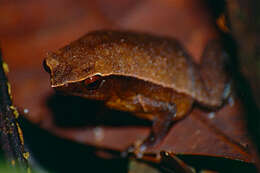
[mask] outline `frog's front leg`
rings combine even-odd
[[[176,116],[176,108],[175,104],[170,103],[156,100],[145,97],[141,95],[138,95],[138,101],[140,104],[142,108],[144,113],[151,114],[153,114],[153,123],[151,131],[149,135],[141,144],[142,145],[134,146],[130,147],[128,151],[130,152],[134,152],[137,156],[141,156],[144,151],[151,147],[153,147],[161,142],[161,140],[165,137],[169,130]]]

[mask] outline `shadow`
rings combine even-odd
[[[98,173],[109,172],[122,173],[127,172],[127,164],[129,160],[117,157],[112,157],[108,159],[104,159],[99,157],[95,155],[96,148],[89,146],[82,145],[71,141],[62,139],[53,135],[31,123],[27,119],[22,119],[20,123],[22,127],[24,134],[24,138],[26,142],[26,146],[29,150],[31,158],[36,165],[41,165],[39,166],[44,168],[42,169],[57,173],[86,172],[94,172]],[[114,151],[114,153],[107,151],[111,153],[119,155],[119,153]]]
[[[257,173],[257,169],[256,168],[253,164],[247,163],[240,161],[228,159],[223,158],[219,157],[199,156],[197,155],[177,155],[178,159],[179,158],[189,165],[195,168],[197,169],[195,170],[211,170],[223,173],[228,173],[232,172],[241,173],[248,172],[253,173]]]
[[[64,127],[79,127],[91,125],[92,126],[104,125],[107,126],[150,126],[151,122],[137,117],[130,113],[113,110],[107,108],[102,102],[98,101],[89,100],[82,98],[74,96],[66,96],[58,94],[53,94],[47,101],[47,107],[51,110],[53,114],[54,122],[57,126]]]

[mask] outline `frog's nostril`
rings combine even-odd
[[[44,59],[43,64],[44,70],[49,73],[51,73],[50,67],[47,65],[46,60],[47,59]]]

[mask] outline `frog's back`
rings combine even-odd
[[[218,71],[213,71],[217,81],[214,83],[206,70],[200,72],[199,69],[176,40],[131,32],[105,31],[97,31],[88,34],[76,41],[52,54],[49,54],[45,61],[51,70],[52,82],[52,87],[63,85],[66,83],[80,81],[97,74],[104,76],[114,75],[134,77],[143,80],[148,81],[166,88],[170,88],[179,93],[187,94],[199,102],[209,106],[219,106],[222,102],[222,97],[225,86],[226,78],[222,68],[217,68]],[[208,66],[215,69],[216,64],[212,66]],[[200,73],[206,71],[204,75]],[[212,86],[214,88],[208,88]]]

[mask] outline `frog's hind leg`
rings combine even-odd
[[[156,146],[156,145],[160,143],[162,139],[166,136],[173,122],[173,121],[175,114],[176,113],[163,113],[165,114],[158,115],[153,121],[153,123],[151,131],[149,135],[144,141],[141,145],[140,148],[140,152],[143,152],[148,149],[147,148]]]
[[[141,96],[137,96],[139,97],[139,101],[143,108],[144,112],[154,114],[153,124],[152,127],[151,131],[149,135],[141,144],[142,145],[133,146],[129,148],[129,152],[134,152],[137,156],[141,157],[143,152],[144,152],[150,148],[155,146],[160,143],[162,139],[166,136],[176,116],[176,106],[172,104],[156,100],[152,100],[146,97]]]

